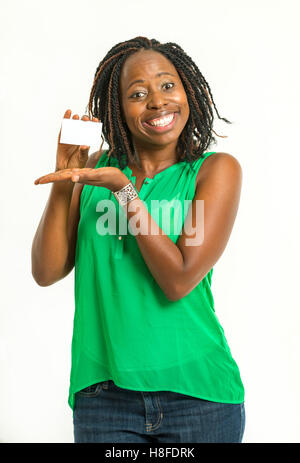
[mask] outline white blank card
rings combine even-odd
[[[63,118],[62,122],[61,129],[60,143],[68,144],[93,146],[95,145],[99,145],[101,140],[102,126],[102,122],[97,122]]]

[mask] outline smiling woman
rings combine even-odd
[[[213,106],[219,116],[208,84],[192,59],[176,44],[136,37],[113,47],[97,67],[88,105],[89,118],[103,123],[103,139],[108,143],[109,149],[92,154],[84,165],[82,160],[88,147],[73,148],[66,153],[64,145],[58,144],[59,165],[56,172],[39,178],[37,184],[54,182],[54,188],[33,244],[33,267],[40,269],[51,261],[54,252],[60,264],[50,273],[44,270],[43,285],[48,285],[64,277],[75,267],[75,308],[69,397],[68,401],[73,413],[75,442],[241,442],[245,426],[244,403],[244,389],[238,366],[233,358],[222,327],[216,315],[211,287],[213,268],[227,245],[238,209],[242,178],[240,163],[230,154],[206,151],[213,141]],[[105,207],[109,209],[109,224],[107,228]],[[76,175],[81,188],[77,185],[72,189]]]
[[[227,119],[220,117],[214,102],[210,87],[197,66],[178,44],[170,43],[162,44],[154,39],[150,40],[143,36],[115,45],[97,67],[88,105],[89,114],[100,119],[103,123],[103,134],[110,147],[109,156],[118,159],[122,168],[129,162],[136,163],[140,167],[140,158],[143,157],[135,143],[141,136],[141,124],[151,119],[158,118],[173,112],[178,115],[174,130],[167,137],[168,141],[170,137],[176,147],[176,161],[184,160],[191,162],[201,156],[212,143],[216,141],[213,135],[213,105],[219,118],[230,124]],[[156,133],[167,133],[169,128],[165,130],[153,130],[149,133],[144,130],[143,141],[147,140],[151,146],[164,141],[159,138],[152,136]]]

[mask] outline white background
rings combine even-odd
[[[0,141],[1,173],[1,281],[0,350],[1,371],[0,392],[0,442],[73,442],[72,412],[67,403],[74,307],[74,272],[51,287],[38,287],[31,274],[31,244],[50,192],[51,184],[35,186],[34,179],[54,170],[58,131],[65,110],[70,108],[81,117],[84,113],[97,65],[113,45],[140,35],[166,42],[176,42],[192,57],[209,83],[220,115],[234,122],[232,126],[216,119],[215,131],[229,138],[219,138],[209,151],[225,151],[235,156],[243,168],[243,185],[239,211],[228,246],[214,268],[212,287],[214,293],[216,313],[223,327],[234,358],[239,366],[245,388],[246,424],[244,442],[300,442],[299,308],[299,130],[299,1],[258,0],[162,1],[53,1],[10,1],[1,4]]]

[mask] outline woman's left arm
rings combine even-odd
[[[140,234],[134,235],[145,262],[154,278],[169,300],[174,301],[181,299],[194,289],[201,281],[222,255],[230,236],[238,210],[242,180],[242,170],[240,164],[232,155],[225,153],[218,153],[218,157],[205,159],[200,170],[200,175],[194,198],[190,207],[180,236],[175,244],[154,220],[139,197],[122,206],[129,223],[135,222]],[[86,168],[81,169],[77,168],[63,170],[43,176],[36,180],[36,184],[65,181],[76,181],[80,183],[106,187],[115,193],[128,184],[128,177],[116,167],[103,167],[98,169]]]
[[[190,207],[180,236],[175,244],[154,221],[143,202],[138,198],[131,201],[123,207],[129,221],[138,213],[140,233],[135,235],[140,251],[152,275],[169,300],[175,301],[181,299],[195,288],[219,259],[226,247],[234,224],[238,209],[240,197],[242,180],[242,170],[240,164],[232,155],[225,153],[218,153],[217,157],[211,162],[208,169],[203,169],[204,175],[200,176],[195,195]]]

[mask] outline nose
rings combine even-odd
[[[164,97],[160,91],[155,91],[157,92],[152,92],[147,104],[147,108],[150,109],[155,109],[160,108],[166,104]]]

